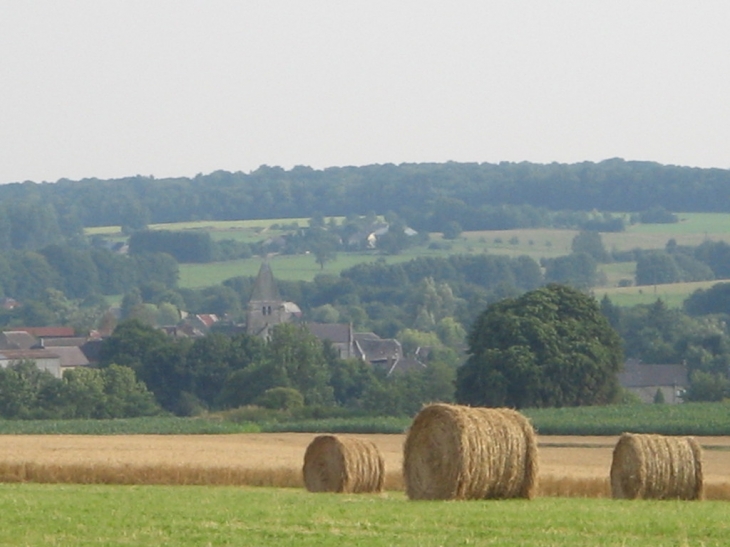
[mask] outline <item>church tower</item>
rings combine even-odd
[[[288,322],[293,315],[281,298],[269,264],[265,261],[261,265],[252,293],[247,310],[246,333],[266,338],[270,337],[270,329],[279,324]]]

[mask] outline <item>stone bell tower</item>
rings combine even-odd
[[[246,333],[269,339],[270,329],[279,324],[288,322],[292,315],[287,308],[286,303],[281,298],[269,264],[265,261],[261,266],[257,276],[247,310]]]

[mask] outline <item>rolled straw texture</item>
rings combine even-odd
[[[671,499],[696,500],[703,498],[702,448],[694,437],[676,437],[656,435],[624,433],[615,446],[610,474],[612,497],[619,499]]]
[[[508,409],[476,408],[455,405],[433,404],[422,409],[412,423],[405,442],[403,468],[406,493],[411,500],[440,499],[533,498],[536,492],[538,468],[537,442],[533,428],[527,419],[518,412]]]
[[[315,438],[307,448],[304,456],[303,475],[305,486],[311,492],[364,493],[373,493],[382,491],[385,474],[383,457],[374,443],[356,438],[330,435],[320,435]]]

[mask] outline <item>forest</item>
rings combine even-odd
[[[686,363],[692,376],[686,400],[722,400],[730,395],[730,346],[728,342],[726,280],[730,278],[730,245],[717,240],[690,247],[669,241],[664,249],[620,251],[605,249],[600,234],[625,230],[626,223],[677,223],[675,211],[726,212],[730,205],[730,171],[697,169],[615,159],[593,164],[407,164],[323,169],[262,167],[250,174],[220,172],[180,179],[131,178],[0,185],[0,296],[22,303],[0,310],[0,323],[6,329],[17,326],[70,325],[79,333],[122,328],[107,340],[103,364],[130,368],[156,399],[146,410],[183,414],[243,406],[325,408],[395,415],[408,414],[428,400],[453,400],[455,377],[466,358],[467,336],[479,314],[493,304],[555,282],[589,292],[599,283],[598,264],[635,261],[637,285],[718,279],[714,288],[693,294],[679,310],[662,303],[620,308],[604,297],[599,309],[620,336],[624,355],[648,363]],[[352,324],[356,330],[399,340],[408,355],[423,346],[431,349],[428,372],[393,378],[338,360],[325,346],[307,352],[319,384],[305,385],[272,348],[237,335],[253,285],[253,277],[233,277],[218,285],[195,289],[178,286],[179,264],[220,262],[269,254],[311,254],[322,267],[339,253],[362,252],[391,257],[408,249],[433,248],[469,229],[571,228],[578,232],[567,255],[538,261],[528,256],[465,254],[416,258],[393,264],[378,260],[343,269],[339,275],[320,274],[312,281],[278,281],[283,299],[299,304],[307,321]],[[308,217],[307,226],[292,225],[274,241],[213,240],[208,233],[188,230],[149,230],[149,224],[201,220],[279,219]],[[214,332],[200,340],[170,341],[153,327],[180,321],[180,312],[216,314],[224,319]],[[87,236],[85,228],[120,225],[129,249],[124,255],[104,236]],[[384,219],[389,228],[373,250],[355,236]],[[153,342],[150,350],[131,357],[114,341],[125,336]],[[296,332],[281,332],[283,347],[307,348],[312,341]],[[254,347],[256,360],[238,365],[234,355]],[[63,395],[82,385],[77,377],[75,387],[51,384],[65,406]],[[7,374],[0,382],[24,382],[28,374]],[[0,411],[6,417],[31,416],[27,410]],[[97,396],[104,392],[104,379],[94,378]],[[110,313],[109,297],[120,300],[118,312]],[[431,240],[428,233],[442,233],[440,240]],[[324,219],[339,214],[341,222]],[[51,399],[38,392],[38,401]]]
[[[578,213],[596,210],[608,212],[645,211],[658,207],[671,211],[702,212],[728,212],[730,208],[730,171],[681,167],[613,159],[598,163],[558,164],[509,163],[491,164],[464,163],[377,165],[358,167],[333,167],[318,171],[301,165],[290,170],[265,165],[250,173],[218,171],[189,178],[162,179],[140,176],[111,180],[86,179],[77,181],[62,179],[54,183],[14,183],[0,186],[0,203],[6,205],[0,224],[25,219],[33,234],[11,229],[13,248],[23,248],[24,243],[50,243],[61,234],[69,235],[80,227],[115,225],[138,228],[147,224],[202,220],[227,220],[261,218],[309,218],[317,215],[340,216],[394,213],[417,230],[440,232],[449,221],[459,222],[463,229],[507,229],[516,227],[581,222]],[[7,248],[8,239],[0,239],[0,249]],[[21,203],[30,216],[16,210]],[[49,232],[55,223],[62,231]]]

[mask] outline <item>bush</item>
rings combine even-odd
[[[304,398],[300,392],[293,388],[279,387],[275,387],[267,390],[255,400],[256,404],[262,407],[273,410],[280,410],[291,411],[304,407]]]

